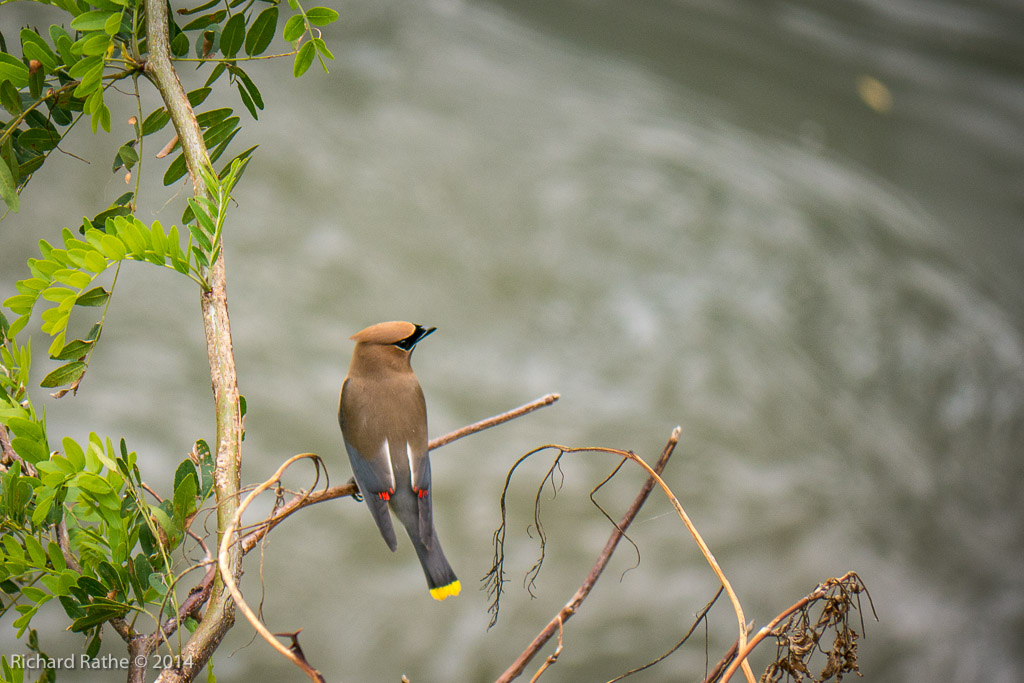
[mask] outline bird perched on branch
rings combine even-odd
[[[410,358],[416,344],[435,330],[406,322],[395,321],[376,324],[350,337],[356,342],[348,374],[342,386],[339,404],[339,421],[357,485],[370,510],[382,536],[392,551],[397,549],[397,541],[389,509],[393,511],[406,529],[422,566],[432,597],[441,600],[459,594],[461,586],[444,555],[436,535],[432,517],[431,474],[428,450],[426,407],[422,390],[411,367]]]

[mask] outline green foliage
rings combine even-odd
[[[20,639],[41,607],[56,597],[70,621],[69,629],[96,637],[102,623],[134,612],[149,613],[156,621],[166,608],[168,589],[175,581],[171,556],[185,538],[191,518],[211,494],[212,485],[200,486],[200,478],[212,481],[213,458],[205,444],[195,452],[203,454],[197,465],[187,458],[177,468],[172,494],[158,505],[147,503],[136,453],[128,451],[123,438],[116,449],[112,441],[91,433],[85,447],[66,437],[62,440],[63,452],[48,455],[45,434],[37,422],[15,416],[18,408],[0,408],[13,432],[19,435],[12,442],[16,452],[35,466],[32,474],[25,473],[17,460],[0,477],[0,589],[9,596],[0,609],[0,616],[13,609],[19,616],[11,622]],[[67,529],[67,548],[60,545],[60,528]]]
[[[256,147],[224,157],[240,129],[241,118],[228,106],[203,106],[218,83],[236,91],[252,120],[264,109],[264,98],[248,71],[258,59],[293,56],[296,77],[306,71],[316,58],[324,68],[331,56],[320,30],[339,18],[334,10],[266,0],[203,0],[172,15],[168,38],[173,59],[209,71],[204,86],[187,94],[208,151],[209,164],[196,171],[204,191],[189,200],[179,228],[136,217],[140,176],[154,155],[142,148],[155,135],[168,160],[162,174],[165,185],[179,181],[189,170],[167,124],[171,117],[162,105],[143,116],[143,98],[154,96],[145,72],[148,57],[144,7],[141,0],[39,0],[67,14],[49,28],[4,26],[0,34],[0,193],[8,212],[20,210],[20,191],[84,118],[94,133],[111,130],[109,98],[121,94],[134,98],[139,115],[132,120],[132,136],[112,145],[111,172],[124,173],[129,188],[98,214],[68,228],[40,227],[39,256],[27,260],[27,270],[0,311],[0,612],[31,651],[42,654],[31,622],[42,609],[64,613],[70,631],[85,634],[84,653],[96,656],[104,623],[129,623],[141,633],[144,620],[155,633],[178,615],[178,579],[196,564],[187,548],[193,519],[213,510],[207,501],[214,492],[214,457],[205,441],[197,440],[191,454],[175,468],[172,488],[161,497],[145,486],[139,458],[125,443],[91,433],[83,443],[53,430],[34,400],[33,380],[59,398],[77,392],[100,340],[123,261],[143,263],[177,272],[208,292],[209,270],[219,257],[232,192]],[[32,342],[26,330],[36,312],[52,364],[44,373],[32,374]],[[22,666],[0,657],[0,679],[22,681]],[[275,36],[291,46],[290,52],[270,54]],[[72,334],[78,323],[89,332]],[[196,626],[192,617],[177,626]]]
[[[92,131],[110,131],[110,110],[106,100],[110,86],[126,78],[136,81],[145,69],[144,10],[141,0],[56,0],[51,3],[70,13],[69,21],[49,27],[45,33],[25,26],[12,38],[0,34],[0,106],[10,118],[0,121],[0,197],[11,211],[18,212],[20,190],[81,118],[88,117]],[[171,25],[171,48],[175,57],[212,65],[207,88],[225,74],[254,120],[265,105],[259,89],[240,64],[264,58],[278,32],[280,10],[276,2],[268,6],[253,1],[223,0],[177,11],[183,23]],[[288,0],[293,13],[285,22],[281,36],[294,48],[281,56],[295,56],[294,73],[300,77],[317,58],[326,72],[326,60],[334,59],[321,34],[321,28],[338,20],[338,12],[321,6],[306,10],[295,0]],[[112,170],[131,170],[139,163],[143,137],[159,132],[169,119],[160,108],[151,113],[141,125],[135,122],[135,136],[118,147]],[[239,118],[228,109],[219,109],[202,124],[212,163],[222,156],[239,129]],[[184,159],[178,155],[164,174],[165,184],[173,183],[185,175]],[[118,205],[125,215],[132,212],[134,195]]]

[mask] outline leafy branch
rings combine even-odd
[[[146,658],[165,645],[178,663],[162,671],[161,680],[191,681],[207,663],[233,622],[233,608],[204,539],[191,528],[198,515],[215,515],[218,541],[238,505],[244,401],[238,393],[227,310],[223,241],[227,232],[231,195],[256,147],[221,161],[241,127],[231,107],[203,105],[225,74],[254,120],[264,106],[262,94],[241,64],[264,56],[279,33],[279,7],[237,0],[218,0],[178,12],[187,24],[171,16],[164,0],[52,0],[68,19],[44,32],[25,26],[11,42],[0,36],[0,172],[0,197],[8,214],[19,210],[20,192],[56,149],[61,151],[76,123],[87,117],[93,133],[111,130],[108,98],[123,91],[113,85],[130,77],[138,114],[130,120],[133,136],[115,149],[111,171],[126,170],[126,185],[135,174],[135,185],[98,214],[39,242],[39,257],[32,258],[0,316],[0,588],[0,614],[15,613],[12,625],[33,651],[41,652],[32,619],[47,603],[60,602],[72,631],[86,635],[85,654],[96,656],[102,628],[109,623],[132,655],[129,681],[144,681]],[[144,482],[137,455],[125,443],[91,433],[86,443],[56,436],[33,401],[29,320],[38,313],[50,359],[59,363],[40,382],[58,397],[76,393],[102,332],[123,261],[146,263],[174,271],[198,284],[214,397],[216,432],[213,449],[200,438],[191,455],[177,466],[170,495],[160,496]],[[162,156],[170,157],[162,179],[167,186],[188,175],[193,192],[178,229],[135,217],[144,139],[165,130],[170,122],[175,131]],[[315,35],[314,53],[330,59],[318,27],[337,19],[337,13],[320,7],[306,11],[294,5],[303,27],[289,56],[305,55],[298,43]],[[172,62],[192,55],[211,70],[203,87],[185,93]],[[99,318],[81,338],[71,333],[79,316],[89,307],[102,307]],[[154,85],[162,104],[143,117],[143,85]],[[184,577],[205,566],[205,577],[187,596],[180,591]],[[3,657],[0,668],[6,681],[24,674]],[[240,576],[241,552],[231,556],[231,570]],[[204,551],[196,561],[190,538]]]

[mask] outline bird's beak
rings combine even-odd
[[[417,324],[412,334],[398,342],[394,345],[411,353],[417,343],[437,329],[435,327],[425,328]]]

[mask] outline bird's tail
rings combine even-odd
[[[414,539],[414,545],[428,584],[431,596],[437,600],[443,600],[449,597],[458,595],[461,590],[461,585],[445,556],[435,535],[429,549],[418,539]]]

